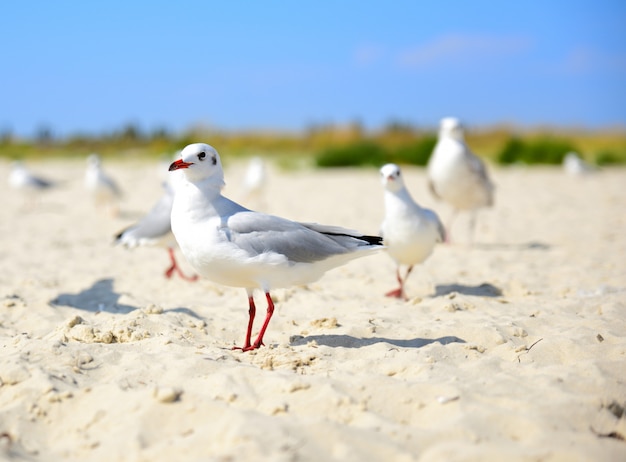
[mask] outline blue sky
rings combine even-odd
[[[517,2],[487,1],[325,1],[307,2],[265,1],[261,2],[165,1],[137,2],[110,0],[106,2],[64,1],[3,2],[0,8],[0,41],[3,56],[0,77],[0,130],[28,137],[45,125],[57,135],[108,132],[132,123],[147,131],[162,127],[177,131],[199,124],[230,130],[256,129],[301,130],[314,124],[361,122],[366,128],[379,128],[393,121],[433,127],[441,117],[455,115],[472,127],[499,123],[589,127],[626,126],[626,2],[620,0],[570,1],[533,0]]]

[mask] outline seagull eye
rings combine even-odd
[[[203,161],[205,159],[206,155],[206,153],[204,152],[200,152],[197,156],[200,161]]]
[[[215,156],[212,156],[212,165],[216,165],[217,164],[217,160]]]

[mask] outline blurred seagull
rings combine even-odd
[[[450,204],[454,209],[447,228],[449,241],[452,222],[459,211],[467,210],[471,212],[470,225],[470,243],[473,239],[477,209],[493,205],[494,186],[489,177],[484,163],[481,159],[471,152],[464,139],[463,127],[458,119],[451,117],[441,119],[438,141],[429,160],[427,169],[429,178],[429,187],[434,196]]]
[[[134,248],[138,246],[159,246],[167,248],[170,261],[170,266],[165,272],[166,278],[171,278],[175,271],[182,279],[193,281],[197,280],[198,276],[187,276],[183,273],[178,264],[175,257],[175,252],[176,242],[171,231],[171,212],[174,199],[174,193],[171,185],[167,181],[164,185],[165,192],[162,196],[147,214],[137,223],[123,230],[115,236],[115,243],[120,244],[128,248]]]
[[[593,172],[593,167],[582,159],[576,152],[569,152],[564,156],[563,163],[563,167],[566,173],[573,176],[579,176],[587,174]]]
[[[100,156],[92,152],[87,158],[87,167],[85,175],[85,188],[90,192],[97,207],[101,206],[108,207],[110,212],[113,216],[117,215],[119,211],[117,202],[121,196],[121,191],[115,181],[108,175],[102,169]]]
[[[334,226],[295,222],[287,219],[250,210],[222,196],[221,191],[224,185],[224,173],[219,155],[213,147],[203,143],[195,143],[184,148],[180,158],[170,166],[169,171],[180,170],[184,171],[184,180],[176,184],[172,214],[172,230],[185,257],[198,273],[215,282],[229,286],[245,288],[248,296],[249,318],[243,351],[260,348],[275,306],[269,293],[272,288],[310,283],[320,278],[326,271],[383,248],[381,238]],[[255,341],[251,342],[252,329],[256,311],[253,295],[254,288],[263,290],[267,303],[267,311],[264,323]]]
[[[11,170],[9,176],[9,185],[16,190],[19,191],[25,195],[27,202],[34,203],[42,192],[50,189],[56,185],[53,182],[36,175],[29,170],[21,161],[13,161],[11,164]]]
[[[265,162],[261,157],[254,157],[250,159],[244,178],[242,186],[243,190],[243,197],[245,198],[246,202],[255,201],[259,207],[263,207],[263,197],[262,197],[267,181],[267,176]]]
[[[381,179],[384,189],[385,216],[381,226],[381,233],[387,252],[397,265],[396,276],[399,284],[398,288],[386,293],[387,296],[407,299],[404,288],[406,281],[414,266],[423,262],[430,256],[436,243],[445,241],[445,230],[437,214],[433,211],[422,207],[415,202],[406,188],[402,177],[400,168],[394,164],[386,164],[380,169]],[[401,265],[408,265],[404,280],[401,276],[400,270]]]

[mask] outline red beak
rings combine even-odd
[[[179,159],[172,163],[169,167],[168,171],[172,171],[180,169],[187,168],[192,165],[194,164],[192,163],[185,162],[181,159]]]

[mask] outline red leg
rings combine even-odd
[[[399,266],[397,267],[396,276],[397,280],[399,284],[399,287],[388,292],[385,295],[389,297],[399,298],[403,298],[404,294],[403,289],[403,281],[400,275],[400,268]]]
[[[408,267],[404,280],[400,277],[400,267],[398,266],[396,274],[397,279],[399,283],[399,287],[398,288],[388,292],[385,295],[390,297],[401,298],[405,300],[408,300],[404,292],[404,286],[409,275],[413,269],[413,265]]]
[[[246,336],[245,342],[243,347],[233,347],[233,350],[241,349],[243,351],[247,351],[254,348],[251,345],[251,334],[256,310],[254,300],[252,294],[248,295],[249,307],[249,319]]]
[[[169,279],[170,278],[171,278],[173,273],[177,266],[175,258],[173,249],[172,248],[168,248],[168,253],[170,258],[170,262],[171,262],[170,266],[165,272],[165,277]]]
[[[260,348],[260,346],[264,345],[263,341],[263,337],[268,326],[274,311],[274,305],[269,292],[265,293],[268,305],[266,317],[263,325],[259,333],[257,338],[253,344],[247,348],[244,348],[243,351],[246,351]]]
[[[170,257],[171,265],[166,271],[165,276],[170,279],[174,271],[179,275],[182,279],[190,281],[195,281],[199,278],[197,275],[191,276],[186,276],[181,270],[176,261],[173,247],[172,249],[170,246],[168,249],[168,253]]]

